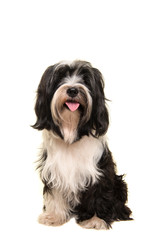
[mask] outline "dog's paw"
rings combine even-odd
[[[102,229],[100,230],[106,230],[110,228],[108,224],[103,220],[95,216],[91,218],[91,219],[80,222],[79,225],[84,228],[90,229],[94,229],[98,230]]]
[[[59,218],[53,216],[52,214],[43,213],[39,216],[38,221],[41,225],[42,224],[49,226],[59,226],[65,223],[66,221]]]

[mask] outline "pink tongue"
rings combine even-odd
[[[78,108],[80,104],[77,102],[67,102],[65,103],[72,112],[78,109]]]

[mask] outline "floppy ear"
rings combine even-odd
[[[95,87],[93,99],[93,108],[92,113],[93,125],[93,129],[95,129],[95,134],[96,136],[100,136],[105,134],[108,128],[109,122],[109,116],[107,108],[105,104],[105,100],[104,89],[104,83],[103,78],[101,73],[98,69],[94,68],[93,67],[93,71],[95,82]]]
[[[52,97],[52,93],[53,89],[51,89],[53,86],[53,82],[55,65],[48,67],[42,76],[42,77],[37,90],[37,97],[35,107],[35,112],[37,117],[37,121],[36,122],[32,127],[39,130],[43,130],[45,128],[49,130],[51,129],[51,122],[53,121],[52,118],[50,108],[50,102]],[[52,86],[51,84],[52,82]]]

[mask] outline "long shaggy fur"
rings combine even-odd
[[[36,129],[43,131],[43,143],[38,167],[40,170],[40,174],[44,187],[44,203],[43,212],[39,218],[39,222],[48,225],[58,226],[64,223],[74,216],[76,220],[81,226],[86,228],[105,229],[110,228],[113,221],[126,220],[130,220],[131,210],[126,206],[127,198],[127,186],[122,177],[116,174],[116,168],[110,151],[107,145],[105,138],[109,123],[108,111],[105,104],[104,87],[104,83],[102,75],[98,69],[92,67],[90,63],[83,61],[75,61],[70,63],[61,62],[47,68],[43,75],[37,90],[37,98],[35,108],[37,118],[36,123],[32,126]]]

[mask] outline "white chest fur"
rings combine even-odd
[[[98,178],[102,174],[98,171],[97,164],[103,152],[104,148],[103,138],[97,139],[91,136],[85,136],[78,141],[72,144],[66,144],[63,140],[58,138],[53,135],[53,133],[46,130],[44,130],[43,135],[43,148],[47,150],[47,158],[44,165],[42,172],[42,178],[54,187],[64,192],[68,192],[76,194],[78,190],[84,189],[86,185],[92,181],[94,183]]]

